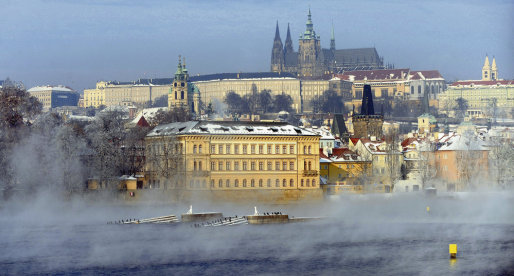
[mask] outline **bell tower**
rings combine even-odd
[[[171,111],[172,108],[181,107],[189,111],[188,99],[189,95],[188,94],[189,82],[188,84],[189,77],[188,72],[185,66],[185,61],[183,66],[180,55],[179,58],[176,72],[175,73],[174,78],[170,92],[168,96],[168,107]]]
[[[483,81],[487,81],[491,80],[491,69],[489,61],[487,54],[485,60],[482,70],[482,79]]]
[[[494,55],[493,58],[491,69],[491,80],[498,80],[498,71]]]

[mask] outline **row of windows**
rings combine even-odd
[[[271,145],[263,146],[265,145],[255,145],[253,144],[249,145],[245,144],[241,145],[237,144],[218,144],[220,145],[212,144],[210,150],[210,154],[233,154],[249,154],[247,153],[256,154],[295,154],[295,145],[275,145],[274,147]],[[202,145],[193,145],[193,153],[203,153]],[[312,150],[313,150],[311,146],[303,146],[303,154],[312,154]]]
[[[272,179],[267,179],[265,184],[263,179],[257,179],[259,180],[251,179],[249,182],[247,179],[243,179],[240,183],[240,179],[236,179],[232,182],[228,179],[224,181],[221,179],[217,180],[211,180],[211,188],[220,188],[241,187],[257,187],[261,188],[265,185],[269,188],[273,187]],[[279,179],[275,179],[274,184],[275,188],[283,187],[281,188],[291,187],[295,187],[295,183],[294,179],[282,179],[282,181]],[[316,187],[316,180],[305,179],[307,180],[302,179],[300,182],[300,187]]]
[[[291,170],[295,170],[295,161],[286,162],[288,161],[279,162],[281,161],[276,161],[273,168],[273,162],[270,161],[266,162],[266,167],[264,161],[258,162],[258,163],[254,161],[250,162],[245,161],[241,162],[242,166],[240,167],[240,161],[234,161],[233,164],[234,171],[238,171],[242,168],[243,172],[249,170],[253,171],[257,170],[262,171],[266,170],[271,172],[273,169],[277,171],[281,170],[284,171]],[[225,170],[228,171],[232,170],[232,161],[212,161],[211,164],[211,171],[221,171]],[[193,171],[203,171],[202,161],[193,161]],[[312,161],[304,161],[304,170],[312,170]],[[248,168],[248,163],[250,163],[250,168]]]

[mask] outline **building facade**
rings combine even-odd
[[[272,72],[288,72],[296,74],[302,78],[318,78],[327,73],[334,73],[349,70],[359,70],[384,69],[383,58],[380,58],[375,48],[341,49],[336,51],[335,44],[335,39],[333,30],[329,49],[324,49],[321,47],[320,36],[316,35],[313,25],[310,9],[309,10],[305,33],[300,34],[298,52],[295,52],[293,48],[289,25],[287,31],[287,36],[285,41],[285,45],[282,44],[277,21],[277,25],[272,50],[271,64],[270,68]]]
[[[254,192],[273,191],[277,193],[294,193],[302,195],[303,191],[320,190],[319,181],[319,136],[306,130],[285,123],[202,121],[192,121],[157,126],[147,136],[145,140],[147,152],[146,175],[150,184],[161,189],[174,189],[182,191],[217,191],[222,192],[247,191]],[[235,197],[239,193],[232,193]]]
[[[80,97],[79,93],[68,87],[62,86],[37,86],[27,90],[30,94],[38,99],[42,104],[43,110],[46,111],[51,110],[49,109],[65,106],[77,106]]]
[[[359,114],[352,114],[353,136],[355,138],[368,138],[373,137],[381,139],[383,135],[383,131],[382,127],[383,125],[384,119],[382,114],[375,114],[373,102],[373,96],[371,92],[371,85],[364,85],[364,93],[362,98],[361,111]]]

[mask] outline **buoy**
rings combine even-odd
[[[428,212],[430,212],[430,207],[428,205],[426,208],[427,213]]]
[[[457,244],[449,244],[449,250],[450,258],[455,259],[457,254]]]

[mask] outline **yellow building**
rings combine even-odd
[[[275,196],[300,198],[312,195],[318,197],[321,193],[319,182],[319,136],[307,130],[283,123],[256,122],[191,121],[157,126],[146,136],[146,171],[148,186],[163,189],[173,189],[181,192],[206,191],[211,195],[229,198],[254,195],[266,191]]]
[[[158,97],[167,96],[172,84],[160,84],[158,79],[154,84],[153,80],[146,79],[148,80],[140,80],[136,82],[129,82],[125,83],[119,82],[102,82],[104,81],[97,82],[95,89],[84,89],[84,107],[98,107],[102,105],[108,106],[119,105],[123,106],[136,105],[141,105],[151,101],[155,101]]]

